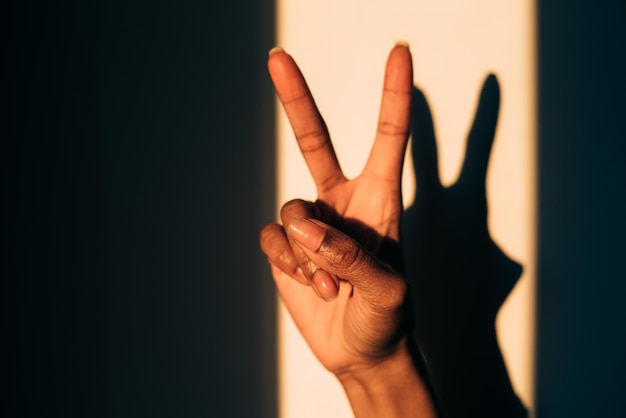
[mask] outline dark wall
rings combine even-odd
[[[274,98],[265,68],[267,50],[273,46],[274,2],[252,0],[237,2],[112,1],[92,2],[4,2],[2,13],[2,125],[0,154],[2,174],[1,268],[2,280],[2,386],[2,416],[151,417],[276,416],[274,289],[256,240],[258,228],[274,217]]]
[[[626,66],[624,60],[626,37],[626,3],[622,1],[583,1],[543,0],[538,2],[539,32],[539,200],[537,370],[536,398],[538,417],[611,417],[626,416],[626,399],[623,394],[626,383],[626,244],[626,137],[624,129],[626,110]]]

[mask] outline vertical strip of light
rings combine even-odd
[[[492,236],[507,254],[524,265],[524,274],[497,318],[498,335],[514,387],[524,403],[532,408],[533,379],[535,244],[535,27],[534,2],[526,0],[501,1],[497,0],[441,0],[437,2],[418,2],[410,0],[319,0],[315,2],[300,0],[277,0],[277,42],[295,57],[303,71],[330,130],[342,167],[348,176],[357,175],[367,157],[374,135],[386,55],[397,39],[410,42],[415,64],[415,81],[426,93],[433,111],[438,139],[441,176],[445,185],[451,183],[457,176],[464,153],[466,134],[475,108],[478,91],[487,72],[496,72],[502,88],[502,103],[498,129],[488,173],[489,225]],[[318,364],[298,332],[282,305],[278,312],[279,338],[279,404],[281,417],[350,417],[351,413],[342,389],[333,377]],[[315,191],[282,109],[278,109],[277,129],[278,135],[278,207],[291,198],[315,199]],[[403,187],[406,205],[411,203],[412,180],[406,175]]]

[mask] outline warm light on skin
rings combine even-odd
[[[464,155],[466,135],[475,110],[478,93],[487,72],[493,72],[498,76],[502,91],[502,106],[488,173],[489,227],[494,241],[512,258],[524,265],[524,274],[501,310],[497,322],[498,335],[514,387],[525,405],[532,407],[533,377],[535,249],[535,151],[534,4],[524,0],[504,2],[498,0],[418,2],[406,0],[374,1],[342,1],[322,0],[315,2],[280,0],[278,4],[277,43],[293,56],[301,67],[329,129],[339,160],[346,175],[350,177],[360,172],[370,150],[376,128],[385,62],[388,52],[397,40],[409,41],[413,55],[415,82],[427,95],[433,114],[439,149],[441,177],[444,185],[455,181]],[[279,313],[279,347],[280,413],[282,417],[348,417],[352,414],[341,387],[333,376],[324,370],[313,356],[282,306]],[[315,189],[282,109],[278,108],[278,207],[292,198],[315,199]],[[413,185],[407,160],[403,185],[405,205],[411,204]]]

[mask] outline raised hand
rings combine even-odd
[[[311,173],[318,192],[318,200],[313,204],[306,205],[296,202],[283,206],[281,217],[285,227],[297,218],[314,218],[342,231],[355,239],[374,256],[384,255],[388,246],[397,245],[402,207],[400,193],[400,179],[403,159],[409,130],[412,87],[412,66],[410,53],[406,45],[398,45],[391,52],[388,60],[377,135],[369,158],[362,173],[356,178],[349,180],[342,173],[326,127],[303,77],[292,58],[283,51],[276,51],[270,55],[268,67],[278,95],[288,117],[302,153]],[[297,324],[304,333],[303,324],[321,313],[334,311],[337,304],[327,304],[316,295],[314,291],[325,300],[335,298],[339,285],[352,286],[348,282],[329,275],[327,271],[316,266],[291,239],[290,245],[294,256],[289,267],[284,267],[286,277],[289,273],[304,284],[312,284],[313,290],[300,286],[291,279],[277,281],[281,295]],[[326,324],[316,321],[316,328],[327,334],[326,325],[336,320],[336,314],[327,317]],[[355,302],[361,303],[361,292],[357,291],[355,297],[349,299],[351,307]],[[324,359],[324,354],[311,345],[326,367],[331,365]],[[374,357],[378,355],[377,347],[364,351]],[[309,300],[311,307],[303,309],[303,300]]]
[[[282,208],[281,219],[284,226],[270,224],[261,231],[261,247],[268,257],[279,293],[299,329],[321,363],[342,381],[357,416],[394,416],[392,405],[400,415],[420,409],[420,416],[432,416],[433,409],[420,376],[416,373],[408,348],[410,329],[406,306],[407,284],[398,272],[401,267],[398,243],[402,204],[400,192],[401,171],[409,131],[412,90],[412,67],[410,51],[405,44],[398,44],[392,49],[387,63],[378,128],[373,148],[361,174],[353,179],[347,179],[342,173],[326,127],[302,75],[292,58],[280,49],[271,51],[268,65],[271,76],[317,189],[317,202],[291,201]],[[385,405],[370,405],[386,398]],[[372,397],[373,392],[386,396]],[[389,402],[390,397],[395,399],[403,402]]]
[[[512,390],[496,339],[495,322],[497,312],[520,276],[522,268],[503,253],[490,237],[487,221],[486,174],[497,122],[500,99],[498,82],[492,74],[484,83],[473,125],[468,138],[466,156],[459,178],[451,187],[442,187],[439,178],[433,122],[425,97],[419,90],[415,90],[413,106],[413,138],[412,149],[417,189],[415,201],[403,216],[402,239],[406,262],[406,277],[410,281],[415,309],[415,330],[419,344],[426,358],[430,375],[443,415],[447,417],[480,416],[484,417],[525,416],[525,411]]]
[[[402,210],[400,187],[401,172],[410,126],[410,111],[412,88],[412,65],[410,52],[406,45],[400,43],[391,51],[387,64],[378,127],[373,148],[361,174],[353,179],[347,179],[342,172],[331,142],[328,131],[302,75],[292,58],[281,50],[270,55],[268,67],[279,98],[282,103],[317,189],[318,199],[316,203],[324,220],[328,223],[343,230],[356,238],[375,254],[379,253],[382,239],[387,238],[397,242],[399,237],[399,221]]]

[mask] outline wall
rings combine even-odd
[[[50,3],[36,2],[3,2],[2,19],[2,209],[2,264],[3,354],[1,377],[4,388],[1,416],[99,417],[275,416],[274,290],[256,240],[259,228],[273,217],[274,175],[273,93],[265,69],[266,52],[273,44],[274,11],[271,3],[250,1],[239,3],[123,1]]]
[[[625,113],[626,84],[624,77],[626,70],[621,52],[626,38],[626,7],[622,1],[568,2],[550,0],[539,2],[539,145],[538,154],[539,196],[537,370],[536,403],[539,417],[626,416],[626,403],[620,389],[626,386],[626,309],[623,301],[626,290],[624,267],[626,224],[626,173],[624,156],[626,152],[622,120]]]
[[[465,154],[467,136],[476,108],[479,92],[488,73],[495,73],[499,79],[502,97],[498,126],[487,178],[487,193],[489,200],[489,233],[505,254],[522,265],[525,271],[498,316],[498,334],[515,390],[529,408],[533,406],[533,378],[535,247],[535,20],[533,3],[525,1],[504,2],[489,0],[471,2],[452,0],[434,2],[404,1],[324,1],[310,2],[284,0],[278,2],[278,41],[299,63],[329,128],[342,167],[349,177],[357,175],[365,163],[375,133],[385,61],[388,52],[397,40],[409,41],[413,55],[415,84],[426,94],[435,125],[441,181],[446,187],[456,183]],[[315,360],[287,314],[283,309],[280,316],[281,354],[280,358],[281,412],[284,417],[351,416],[341,386]],[[279,182],[278,205],[297,197],[315,199],[314,188],[283,112],[279,108]],[[469,312],[460,312],[465,305],[480,304],[469,295],[480,297],[489,292],[486,278],[480,274],[464,279],[475,283],[470,293],[458,281],[449,292],[466,294],[466,300],[454,306],[445,305],[448,312],[467,317]],[[460,366],[453,373],[459,387],[441,390],[456,393],[455,403],[460,405],[458,393],[471,398],[473,392],[459,388],[478,377]],[[404,202],[407,207],[412,204],[415,191],[413,164],[409,152],[404,171]],[[423,319],[444,327],[444,319],[439,315]],[[467,351],[467,361],[479,364],[480,360]],[[444,281],[441,273],[432,280]],[[451,294],[444,303],[458,298]],[[451,262],[460,262],[450,253]]]

